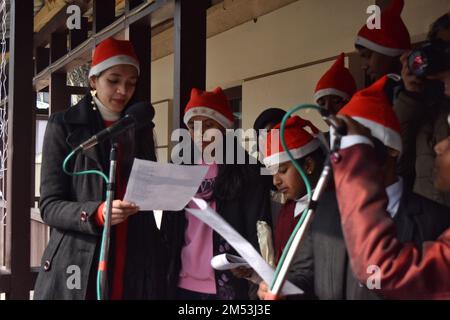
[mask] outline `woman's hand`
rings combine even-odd
[[[140,209],[136,204],[126,201],[118,200],[114,200],[112,203],[111,225],[116,225],[126,220],[129,216],[137,213]],[[105,221],[106,219],[106,204],[103,208],[103,217]]]
[[[260,282],[257,293],[259,299],[261,300],[265,300],[265,296],[267,295],[268,291],[268,286],[266,282],[262,281],[263,282]]]

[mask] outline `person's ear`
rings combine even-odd
[[[311,175],[314,172],[316,164],[315,163],[314,159],[310,156],[309,156],[305,158],[304,169],[307,175]]]
[[[89,83],[91,88],[95,90],[96,90],[97,77],[95,76],[91,76],[93,77],[89,78]]]
[[[397,150],[391,148],[387,148],[388,152],[388,155],[394,158],[398,158],[400,156],[400,152]]]

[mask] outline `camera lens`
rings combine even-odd
[[[409,55],[408,60],[408,66],[411,72],[415,75],[419,77],[423,77],[427,74],[427,70],[429,66],[428,60],[426,56],[424,51],[420,50],[415,50]]]
[[[411,53],[408,58],[408,66],[411,73],[418,77],[425,77],[431,75],[450,69],[450,47],[448,43],[441,41],[434,41],[425,43]]]

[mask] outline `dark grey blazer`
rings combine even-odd
[[[304,240],[301,244],[291,267],[289,279],[307,293],[303,298],[334,299],[380,299],[382,298],[358,282],[353,275],[349,262],[340,222],[340,217],[335,191],[326,191],[320,201],[316,213]],[[394,219],[397,227],[398,239],[403,242],[413,242],[419,246],[423,241],[434,240],[446,229],[450,226],[450,209],[433,202],[416,194],[405,192],[400,203],[399,211]]]
[[[44,139],[41,178],[41,189],[40,208],[43,221],[51,227],[51,236],[42,258],[41,267],[35,286],[34,299],[76,299],[95,298],[95,282],[101,230],[95,223],[95,215],[97,208],[105,198],[105,185],[103,179],[97,175],[85,175],[73,177],[63,173],[62,162],[72,149],[104,127],[100,114],[92,108],[90,102],[92,98],[88,95],[76,105],[63,112],[50,115]],[[152,214],[147,212],[141,212],[129,218],[128,223],[127,250],[124,280],[124,298],[158,298],[157,292],[163,293],[163,288],[159,287],[162,269],[158,264],[160,245],[159,233]],[[137,131],[128,131],[128,137],[122,137],[129,143],[122,143],[124,158],[121,164],[122,175],[127,180],[134,157],[155,161],[155,155],[152,128],[150,127]],[[109,168],[108,155],[109,146],[102,143],[85,152],[76,154],[66,167],[73,171],[96,169],[107,173]],[[77,266],[81,272],[79,288],[67,285],[70,276],[74,274],[71,266]],[[112,232],[111,254],[114,251],[114,226]]]

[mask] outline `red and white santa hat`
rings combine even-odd
[[[298,116],[293,116],[288,119],[285,125],[284,136],[287,148],[295,159],[300,159],[310,154],[320,147],[320,142],[316,137],[320,132],[310,121],[303,119]],[[282,145],[280,136],[281,134],[281,123],[280,123],[268,132],[265,142],[264,157],[263,161],[266,167],[270,167],[274,165],[286,162],[290,160],[288,155]],[[312,132],[311,134],[303,128],[309,127]]]
[[[102,72],[114,66],[123,64],[135,66],[139,74],[140,71],[138,59],[131,42],[126,40],[119,40],[112,38],[108,38],[101,42],[95,49],[93,53],[91,68],[89,72],[89,78],[93,76],[98,76]]]
[[[380,29],[369,29],[366,23],[359,31],[356,39],[355,44],[385,55],[394,57],[402,54],[411,48],[411,42],[408,30],[401,18],[401,13],[404,6],[404,0],[392,0],[389,6],[385,8],[381,14],[380,22],[381,22]]]
[[[371,86],[356,93],[353,97],[337,114],[349,116],[371,130],[372,136],[378,139],[386,146],[396,150],[402,152],[401,128],[400,123],[395,113],[391,102],[385,92],[384,88],[390,76],[396,75],[385,75]]]
[[[356,84],[354,79],[349,70],[345,66],[345,54],[341,53],[339,57],[328,71],[321,77],[316,86],[314,95],[314,99],[316,103],[321,97],[329,95],[336,95],[348,101],[356,91]]]
[[[187,125],[190,119],[195,116],[204,116],[216,121],[226,129],[233,127],[234,117],[227,98],[220,87],[216,87],[212,92],[205,91],[195,88],[191,89],[191,96],[184,112],[184,123]]]

